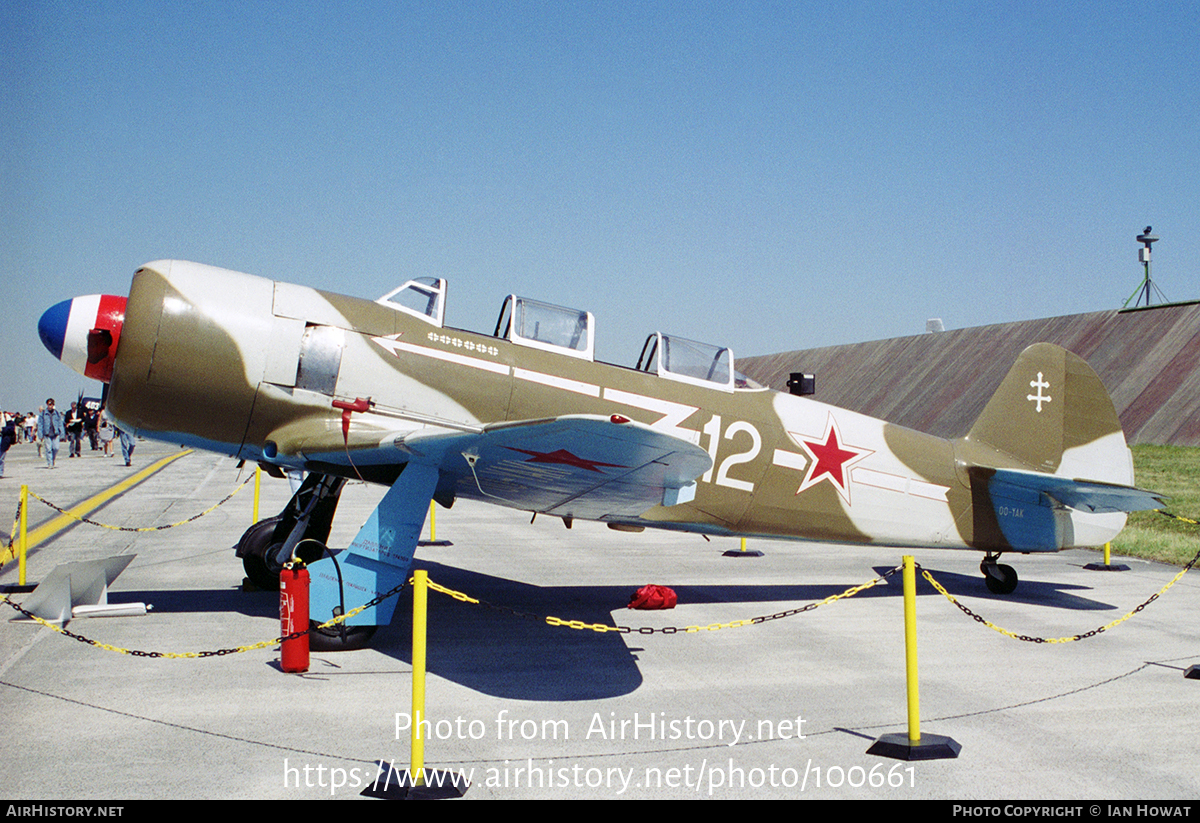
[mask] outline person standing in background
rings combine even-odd
[[[17,438],[16,429],[17,429],[15,417],[4,413],[0,413],[0,421],[2,421],[2,426],[0,426],[0,478],[4,478],[4,465],[6,453],[12,445],[16,442]]]
[[[104,456],[109,457],[113,456],[112,447],[112,441],[114,437],[114,426],[107,416],[104,407],[102,407],[98,416],[98,427],[99,437]]]
[[[83,411],[77,403],[73,402],[65,418],[65,423],[69,448],[69,458],[82,456],[80,448],[83,431]]]
[[[99,450],[98,437],[99,411],[93,408],[84,407],[84,431],[87,436],[91,451]]]
[[[62,413],[56,410],[54,398],[49,398],[43,411],[39,413],[37,430],[40,441],[42,443],[47,464],[47,468],[52,469],[55,463],[59,440],[66,440],[66,429]]]
[[[136,441],[133,434],[123,429],[117,428],[119,435],[123,458],[124,456],[126,466],[131,466],[131,457],[134,450]]]
[[[38,453],[38,458],[41,459],[43,455],[43,442],[40,435],[39,426],[42,414],[45,410],[45,406],[39,406],[36,413],[32,413],[33,421],[31,432],[31,440],[36,444]]]

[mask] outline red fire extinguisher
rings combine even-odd
[[[309,624],[309,574],[303,562],[296,560],[285,565],[280,574],[280,615],[283,640],[281,646],[281,667],[284,672],[294,673],[307,671],[309,667],[309,637],[307,633],[293,639],[287,636],[296,632],[307,631]]]

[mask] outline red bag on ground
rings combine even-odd
[[[651,584],[638,589],[632,596],[628,605],[630,609],[652,610],[671,609],[677,605],[677,595],[670,587]]]

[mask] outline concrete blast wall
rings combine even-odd
[[[790,372],[816,373],[816,399],[946,438],[965,434],[1021,351],[1035,342],[1053,342],[1080,355],[1090,363],[1111,393],[1130,444],[1143,443],[1200,446],[1200,301],[1124,311],[1107,311],[1004,324],[738,359],[738,370],[765,385],[784,392]]]

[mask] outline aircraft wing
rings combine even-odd
[[[597,520],[609,517],[634,517],[657,505],[672,505],[693,499],[696,478],[711,468],[712,461],[707,452],[692,443],[617,415],[610,417],[575,415],[555,418],[491,424],[476,434],[425,429],[407,434],[395,443],[412,461],[437,465],[442,474],[456,476],[461,492],[520,509],[567,517]]]
[[[579,416],[494,424],[471,433],[431,427],[378,438],[343,444],[343,452],[305,453],[318,460],[353,459],[356,466],[393,466],[399,474],[386,495],[352,542],[338,567],[327,557],[310,565],[310,575],[324,584],[313,588],[312,616],[326,621],[343,602],[343,589],[350,593],[346,599],[361,603],[389,591],[407,577],[431,497],[450,480],[461,494],[517,508],[572,518],[599,520],[609,517],[635,517],[653,506],[686,502],[694,492],[696,478],[712,467],[710,455],[694,444],[616,415],[611,417]],[[390,598],[347,621],[353,625],[384,625],[390,620],[396,601]]]
[[[1009,469],[993,469],[994,473],[988,480],[988,487],[991,492],[1002,497],[1013,497],[1025,493],[1044,494],[1063,505],[1074,509],[1098,513],[1126,512],[1159,509],[1165,507],[1164,496],[1158,493],[1129,486],[1077,479],[1028,471]]]

